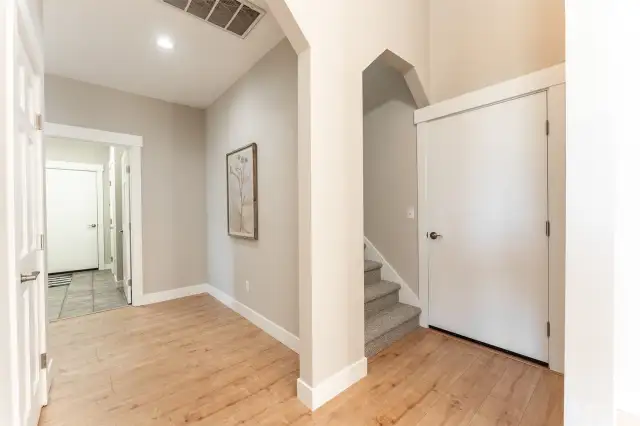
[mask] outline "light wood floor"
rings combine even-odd
[[[485,426],[489,425],[554,426],[562,424],[563,378],[549,371],[429,330],[416,331],[369,361],[369,373],[366,378],[312,414],[296,399],[296,380],[298,376],[298,360],[296,354],[209,296],[197,296],[140,308],[126,308],[57,322],[51,325],[54,361],[58,367],[49,405],[42,413],[40,426],[97,426],[196,425],[201,426],[234,425],[392,425]]]

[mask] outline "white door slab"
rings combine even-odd
[[[98,253],[98,220],[98,179],[96,171],[47,168],[47,222],[48,236],[47,240],[48,258],[48,268],[50,273],[91,269],[99,268]]]
[[[38,423],[41,407],[46,401],[46,367],[41,369],[41,355],[46,344],[46,275],[40,235],[43,231],[43,159],[42,136],[38,128],[43,103],[42,74],[37,73],[23,43],[22,37],[18,36],[15,42],[16,51],[14,96],[13,173],[14,245],[16,280],[8,285],[15,286],[16,322],[17,339],[16,343],[17,355],[17,387],[14,391],[19,426],[34,426]],[[18,16],[25,12],[20,10]]]
[[[109,176],[109,201],[110,223],[108,224],[110,232],[110,242],[111,264],[111,269],[113,276],[117,279],[118,264],[119,260],[117,256],[117,238],[116,197],[116,191],[115,152],[114,148],[112,146],[110,149]]]
[[[547,107],[546,92],[536,94],[433,121],[427,125],[426,183],[427,191],[427,231],[442,235],[436,239],[429,239],[429,323],[433,326],[544,362],[548,362],[548,239],[544,228],[547,220],[547,137],[546,133]]]
[[[123,246],[122,255],[124,290],[128,303],[132,304],[132,295],[131,252],[131,230],[130,207],[130,168],[128,152],[124,151],[121,158],[122,192],[122,242]]]

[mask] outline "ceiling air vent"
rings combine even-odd
[[[180,9],[211,24],[241,37],[245,38],[254,27],[265,13],[265,11],[246,0],[160,0],[163,2]]]

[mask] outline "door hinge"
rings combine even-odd
[[[546,120],[546,135],[548,136],[550,133],[550,124],[549,120]]]
[[[110,258],[110,260],[113,262],[114,259],[112,255]]]
[[[126,173],[130,173],[131,170],[129,165],[127,165],[126,168]]]
[[[550,221],[546,221],[546,226],[545,230],[547,238],[548,237],[550,237],[551,232]]]
[[[36,114],[35,119],[35,126],[36,130],[41,131],[43,130],[43,119],[42,114]]]
[[[48,360],[47,353],[42,353],[40,356],[40,368],[42,369],[46,369]]]
[[[551,329],[550,322],[547,322],[547,337],[550,337],[551,333]]]
[[[39,246],[39,250],[44,250],[45,248],[45,235],[40,233],[38,241]]]

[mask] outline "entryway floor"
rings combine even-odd
[[[110,270],[86,271],[73,273],[70,285],[54,287],[48,287],[48,311],[49,321],[79,316],[126,306],[127,302],[123,292],[115,280]]]
[[[252,425],[343,426],[379,425],[430,426],[561,426],[563,415],[563,378],[545,369],[485,348],[427,329],[416,330],[369,360],[368,376],[312,414],[296,397],[296,380],[299,376],[298,355],[210,296],[201,295],[147,306],[115,310],[85,317],[56,322],[51,325],[53,363],[56,369],[49,404],[42,413],[40,426],[169,426],[189,424],[200,426]]]

